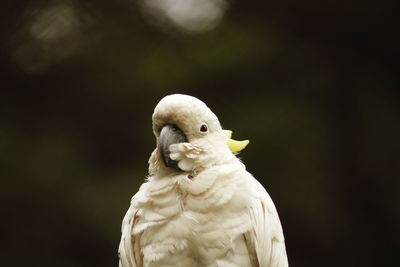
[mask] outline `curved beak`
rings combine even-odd
[[[178,162],[170,158],[170,151],[169,149],[170,145],[185,142],[187,142],[187,139],[185,135],[177,126],[168,124],[161,129],[160,135],[158,141],[158,146],[165,165],[167,167],[175,169],[180,171],[179,167],[177,166]]]

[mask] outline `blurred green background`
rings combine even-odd
[[[0,266],[116,266],[121,221],[131,198],[146,176],[148,158],[155,145],[151,127],[151,114],[158,101],[169,93],[185,93],[198,97],[207,103],[217,115],[225,128],[232,129],[237,139],[251,139],[251,144],[240,156],[248,168],[265,186],[276,203],[284,229],[290,266],[395,266],[398,262],[400,207],[399,155],[400,149],[398,57],[399,53],[398,29],[395,25],[394,5],[390,2],[293,0],[283,1],[173,0],[85,0],[55,0],[27,1],[3,0],[0,9],[0,89],[0,133],[1,219]]]

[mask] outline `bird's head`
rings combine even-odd
[[[150,172],[154,172],[154,169],[163,169],[168,171],[181,172],[190,172],[196,169],[203,168],[208,164],[216,164],[233,158],[232,148],[229,144],[230,138],[229,133],[223,130],[217,117],[207,106],[204,102],[194,97],[180,94],[175,94],[164,97],[156,106],[153,115],[153,131],[157,140],[157,147],[150,159]],[[248,140],[243,147],[248,143]]]

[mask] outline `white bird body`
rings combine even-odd
[[[166,123],[178,124],[189,141],[170,145],[169,153],[172,159],[178,162],[177,169],[166,167],[161,160],[160,147],[156,148],[149,160],[150,175],[134,197],[122,223],[122,235],[119,250],[121,267],[163,266],[187,266],[191,267],[222,266],[284,267],[288,266],[282,229],[275,206],[263,186],[247,172],[244,165],[229,150],[226,145],[226,139],[217,119],[209,114],[210,110],[198,99],[180,94],[165,97],[156,108],[153,118],[153,126],[157,139],[160,139],[158,119],[161,127]],[[190,118],[187,124],[181,122],[179,116],[173,116],[173,121],[164,119],[170,116],[168,107],[177,107],[176,98],[179,105],[187,109],[189,104],[191,108],[184,115],[185,119]],[[209,129],[206,134],[200,133],[189,134],[188,125],[194,124],[198,129],[198,119],[201,124],[206,123]],[[199,118],[193,118],[187,114],[196,115],[196,109],[202,112]],[[173,112],[180,112],[179,108],[172,108]]]

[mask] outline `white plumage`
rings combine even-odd
[[[134,196],[122,224],[122,235],[119,249],[120,267],[163,266],[224,266],[283,267],[288,265],[282,229],[275,206],[263,186],[246,171],[245,167],[229,149],[226,138],[217,118],[205,104],[196,98],[184,95],[171,95],[162,99],[155,109],[153,116],[153,128],[157,141],[157,147],[152,154],[149,161],[149,177]],[[174,125],[187,140],[177,143],[168,144],[167,157],[162,148],[164,140],[162,130],[165,125]]]

